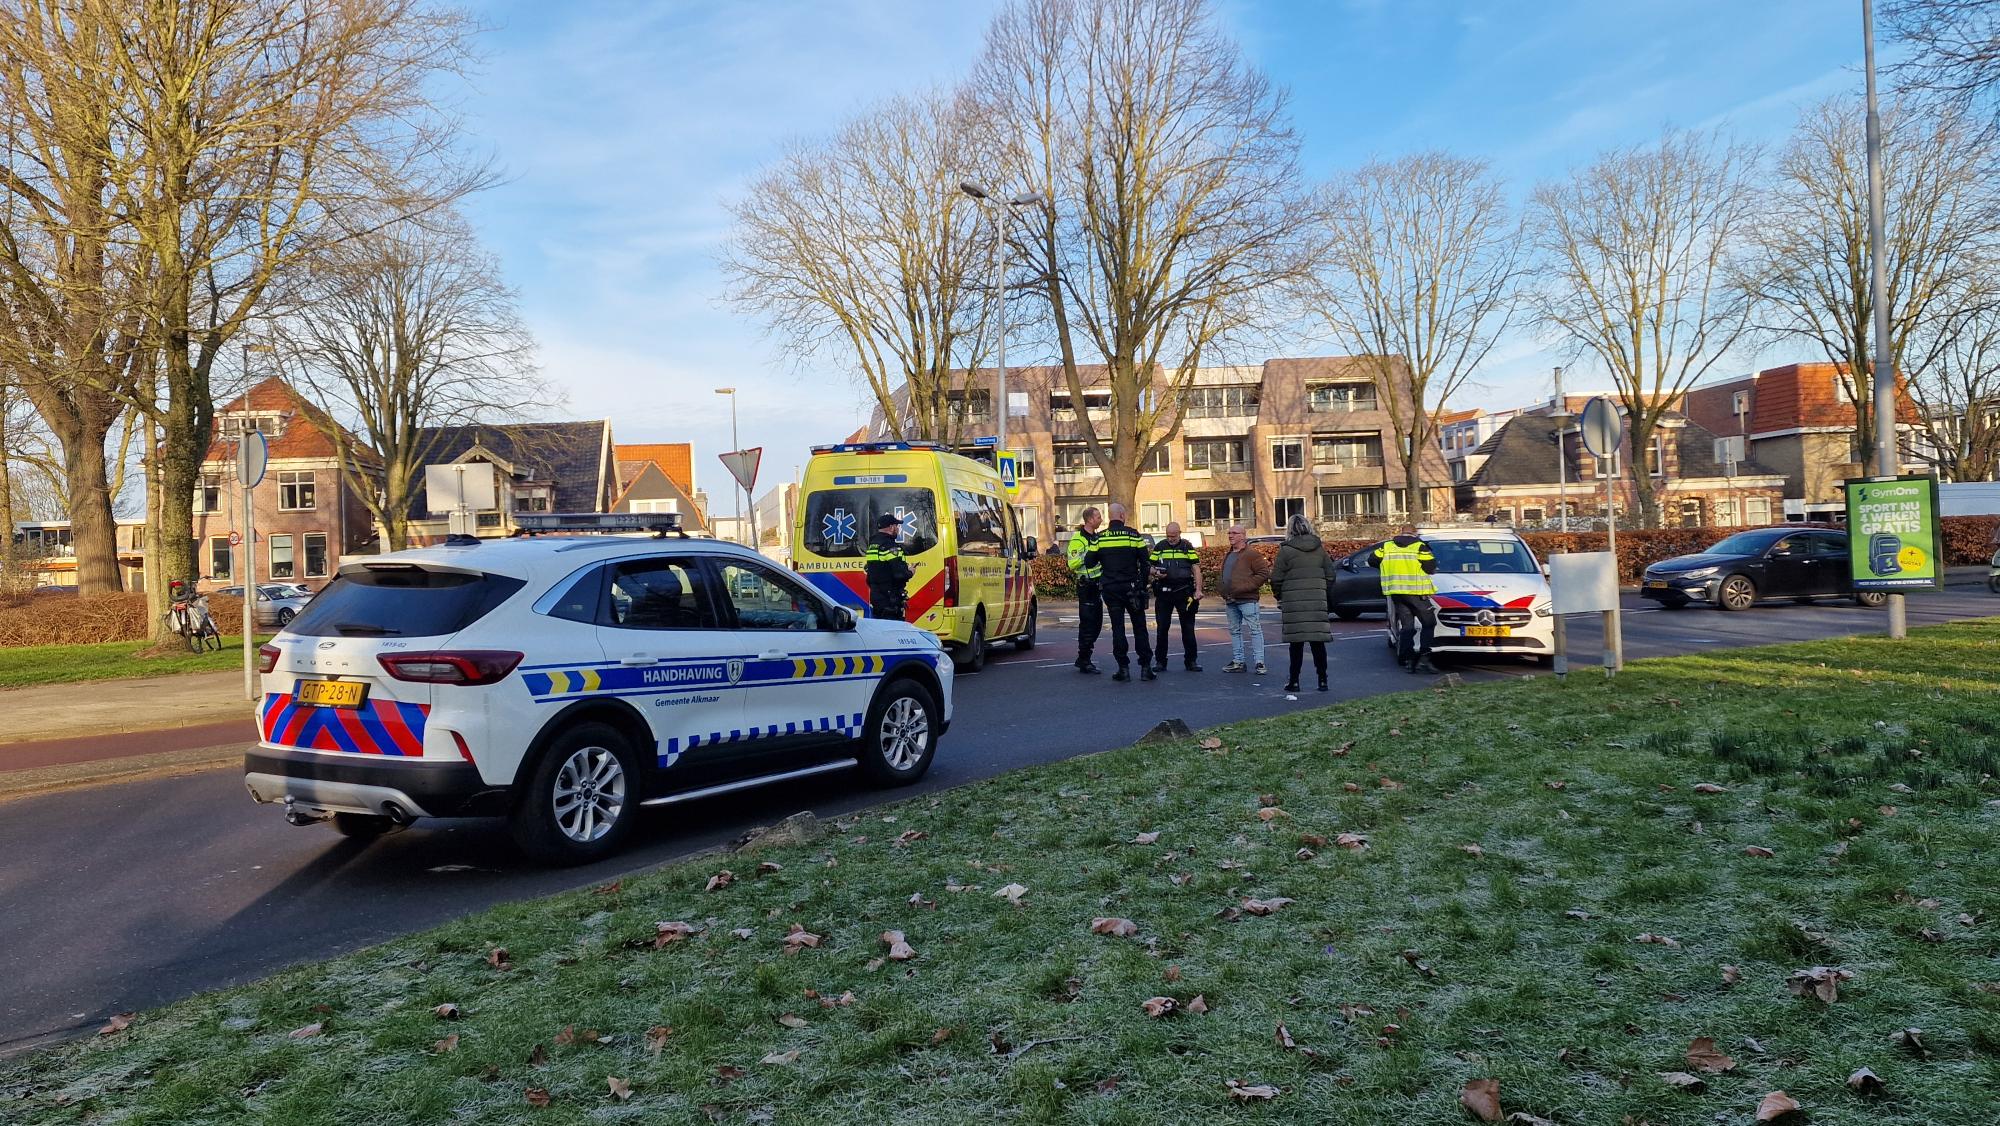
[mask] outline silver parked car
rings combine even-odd
[[[294,584],[260,584],[254,611],[255,622],[259,627],[270,626],[281,628],[288,625],[306,605],[310,598],[310,594],[302,594]],[[241,598],[243,591],[241,585],[219,588],[215,595]]]

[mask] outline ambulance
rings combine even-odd
[[[862,616],[870,606],[862,558],[879,516],[891,512],[901,519],[899,538],[914,574],[908,586],[907,621],[935,634],[963,672],[982,668],[991,643],[1010,639],[1019,650],[1035,645],[1037,607],[1030,566],[1032,556],[997,469],[928,441],[831,444],[815,447],[804,472],[793,537],[793,568],[822,592]]]

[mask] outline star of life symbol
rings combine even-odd
[[[896,540],[900,544],[907,543],[917,532],[914,517],[905,506],[899,505],[894,509],[894,513],[900,522]]]
[[[856,538],[856,520],[854,514],[848,512],[843,508],[837,507],[822,519],[822,535],[832,545],[838,547]]]

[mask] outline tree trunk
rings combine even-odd
[[[1646,464],[1647,452],[1650,448],[1655,430],[1654,424],[1643,422],[1635,417],[1630,427],[1631,441],[1627,456],[1628,472],[1631,477],[1641,528],[1660,528],[1660,516],[1654,482]],[[1615,512],[1607,512],[1607,519],[1615,520]]]
[[[161,573],[168,579],[188,579],[198,574],[193,546],[193,497],[213,430],[213,401],[205,363],[194,362],[186,333],[170,333],[164,359],[169,402],[161,430],[159,466],[163,494],[159,510],[161,533]]]
[[[1414,435],[1407,439],[1411,451],[1403,456],[1405,491],[1405,518],[1412,523],[1420,523],[1429,516],[1421,480],[1421,440]]]
[[[108,418],[94,419],[84,424],[56,429],[63,454],[70,510],[72,548],[76,557],[78,593],[84,595],[118,592],[123,588],[117,556],[116,531],[104,456],[105,440],[109,431]]]
[[[14,543],[15,516],[10,457],[11,437],[8,427],[9,389],[4,385],[0,385],[0,595],[26,591],[30,587],[16,571],[17,554]]]

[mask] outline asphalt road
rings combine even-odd
[[[998,655],[983,674],[959,678],[955,722],[927,779],[912,790],[887,793],[825,779],[651,812],[635,849],[593,867],[553,871],[528,867],[516,857],[500,825],[478,821],[434,821],[368,845],[350,843],[324,827],[290,828],[273,807],[251,804],[235,769],[106,786],[8,802],[0,814],[0,1053],[96,1026],[112,1013],[154,1006],[438,924],[487,905],[604,881],[722,843],[803,808],[824,817],[1029,766],[1129,744],[1162,718],[1180,718],[1195,728],[1430,684],[1392,666],[1376,619],[1337,624],[1331,652],[1333,692],[1303,691],[1294,702],[1282,693],[1284,650],[1271,645],[1272,675],[1224,675],[1228,646],[1218,609],[1209,609],[1201,633],[1206,671],[1189,675],[1174,661],[1157,682],[1120,684],[1074,673],[1074,626],[1062,611],[1045,616],[1039,649]],[[1627,659],[1880,630],[1882,614],[1845,605],[1771,605],[1735,615],[1699,608],[1667,613],[1632,598],[1624,627]],[[1912,625],[2000,613],[2000,599],[1978,588],[1960,587],[1911,599]],[[1504,661],[1452,666],[1470,681],[1538,673],[1534,665]],[[1576,621],[1569,634],[1579,664],[1593,663],[1600,644],[1595,622]],[[1275,614],[1266,613],[1266,637],[1276,638]],[[1108,639],[1099,643],[1099,663],[1108,667]]]

